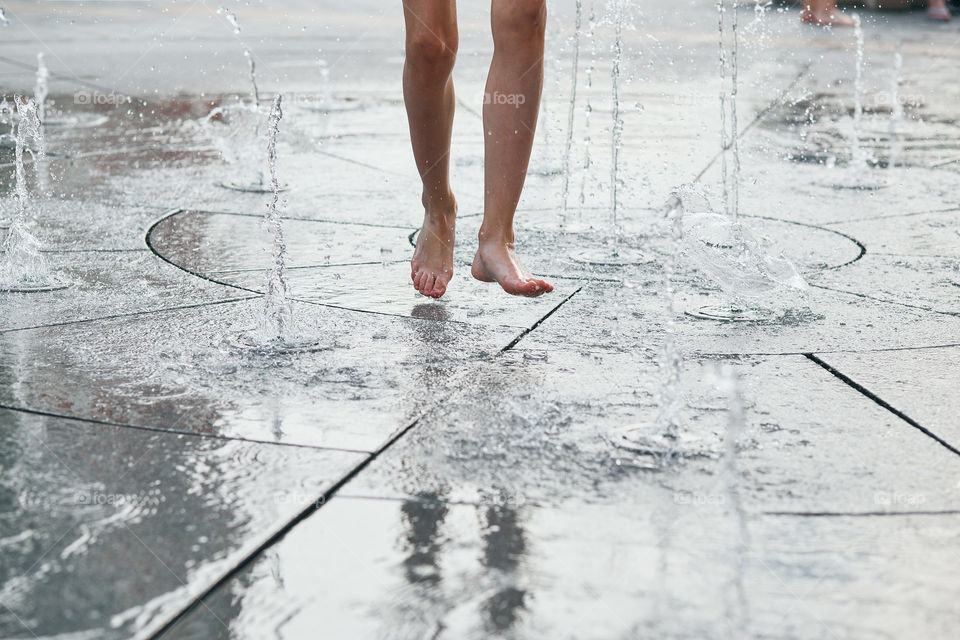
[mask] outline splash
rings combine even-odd
[[[28,292],[49,290],[60,287],[52,277],[40,250],[40,243],[27,227],[27,214],[30,200],[27,188],[24,155],[26,151],[34,155],[34,164],[38,169],[44,166],[45,150],[42,127],[37,112],[37,101],[17,95],[14,100],[17,112],[14,137],[15,153],[14,186],[14,215],[9,229],[0,249],[0,289],[5,291]]]
[[[10,21],[6,14],[6,10],[0,6],[0,25],[6,27],[10,25]]]
[[[709,307],[690,314],[697,318],[717,320],[767,321],[775,318],[763,309],[760,299],[784,290],[803,292],[807,289],[806,283],[790,260],[768,243],[760,241],[740,219],[740,180],[741,168],[737,103],[739,84],[738,55],[739,44],[738,19],[739,0],[733,0],[729,8],[724,0],[717,2],[718,17],[721,131],[720,131],[723,198],[722,214],[716,213],[702,193],[689,186],[682,188],[680,196],[685,209],[684,243],[691,262],[715,282],[732,301],[731,307]]]

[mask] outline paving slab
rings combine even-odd
[[[259,300],[244,301],[1,334],[3,371],[10,382],[0,390],[0,404],[69,417],[162,429],[315,446],[328,446],[372,451],[456,388],[458,377],[509,344],[520,333],[520,329],[439,322],[429,317],[405,319],[295,303],[294,315],[318,345],[316,349],[279,356],[234,346],[244,332],[256,328],[262,304]]]
[[[5,638],[117,638],[146,637],[149,629],[168,618],[233,567],[243,557],[310,504],[363,459],[362,453],[262,445],[139,431],[33,415],[0,409],[0,544],[4,561],[0,562],[0,634]]]
[[[414,294],[407,264],[423,213],[400,90],[403,56],[402,13],[374,0],[319,4],[290,0],[266,6],[237,6],[238,30],[213,6],[144,2],[85,5],[7,2],[0,72],[9,91],[32,92],[38,50],[51,70],[50,107],[76,124],[61,128],[48,118],[46,164],[27,166],[31,223],[54,267],[75,281],[60,293],[0,297],[0,406],[0,457],[0,571],[15,576],[0,583],[0,636],[82,638],[170,637],[732,638],[949,638],[956,626],[957,446],[950,414],[958,315],[955,299],[958,144],[957,24],[929,25],[921,13],[866,13],[862,143],[876,190],[837,189],[853,149],[854,33],[800,24],[795,7],[746,7],[740,14],[741,221],[795,264],[811,286],[803,298],[771,293],[778,314],[771,322],[725,323],[694,318],[701,307],[732,304],[687,246],[672,281],[675,313],[668,314],[663,268],[674,250],[662,221],[662,206],[672,188],[695,181],[719,208],[721,161],[716,6],[708,2],[626,4],[618,106],[612,99],[616,26],[602,0],[550,4],[544,102],[531,167],[517,219],[519,250],[533,271],[550,277],[558,291],[537,300],[514,300],[468,277],[484,200],[482,102],[490,54],[489,5],[462,2],[452,174],[460,208],[455,281],[439,303]],[[293,312],[314,347],[268,354],[237,345],[259,317],[268,243],[259,226],[270,195],[222,188],[257,172],[259,164],[231,163],[233,146],[215,109],[251,99],[245,48],[252,53],[262,103],[283,92],[285,109],[278,144]],[[665,468],[615,444],[624,428],[650,429],[668,398],[661,353],[671,332],[685,361],[678,389],[680,428],[710,454]],[[332,500],[302,522],[295,517],[364,460],[368,461]],[[894,50],[902,51],[902,121],[891,123]],[[724,435],[741,405],[746,414],[735,457],[724,457]],[[723,363],[739,375],[741,394],[733,400],[717,387]],[[618,248],[638,251],[636,265],[601,264]],[[12,188],[8,144],[0,161],[0,193]],[[578,4],[585,31],[573,34]]]
[[[955,346],[950,348],[936,349],[920,349],[894,353],[826,354],[821,358],[831,366],[941,438],[954,447],[960,449],[960,421],[957,417],[956,370],[956,358],[960,350]]]
[[[148,250],[128,251],[85,251],[49,253],[44,255],[50,274],[65,288],[47,292],[25,293],[0,292],[4,313],[0,320],[0,331],[85,322],[101,318],[147,314],[161,310],[217,303],[251,297],[251,294],[201,280],[156,259]]]
[[[392,498],[432,493],[453,501],[482,502],[501,494],[520,501],[552,506],[573,502],[644,505],[665,485],[691,498],[722,495],[724,441],[731,402],[716,386],[713,361],[690,361],[683,370],[679,421],[684,433],[698,441],[715,459],[690,459],[672,474],[651,470],[654,460],[615,446],[618,434],[633,427],[639,434],[656,432],[661,382],[655,358],[645,354],[579,353],[530,349],[521,342],[519,349],[485,366],[472,385],[423,418],[415,428],[344,489],[346,495]],[[734,361],[747,419],[740,442],[738,465],[742,471],[742,503],[749,512],[857,512],[959,509],[960,457],[850,387],[841,384],[828,372],[803,356],[766,359],[750,358]],[[887,501],[889,496],[914,496],[913,504]],[[838,429],[837,406],[851,408]]]
[[[697,638],[730,637],[783,638],[894,638],[912,634],[946,638],[958,619],[953,603],[958,594],[949,566],[956,559],[957,516],[885,518],[750,519],[748,544],[742,547],[731,518],[722,508],[676,506],[665,497],[658,506],[582,506],[554,509],[509,505],[451,505],[415,495],[405,500],[335,499],[233,581],[224,586],[161,637],[165,639],[307,637],[321,627],[329,637],[372,638],[446,637],[573,638]],[[354,523],[361,520],[369,525],[358,533]],[[737,604],[738,585],[745,607]]]
[[[731,305],[731,300],[694,271],[677,280],[684,283],[677,297],[675,321],[679,348],[686,354],[772,354],[844,351],[852,352],[954,344],[956,317],[867,299],[861,296],[811,287],[801,304],[799,314],[772,324],[741,322],[730,323],[699,319],[690,315],[707,306]],[[594,281],[589,283],[525,339],[525,346],[542,350],[559,349],[613,352],[657,347],[662,344],[664,327],[668,317],[665,298],[655,292],[662,291],[662,280],[653,273],[625,275],[629,287],[619,282]]]

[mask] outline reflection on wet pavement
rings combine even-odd
[[[278,142],[290,299],[317,349],[268,353],[237,347],[256,322],[272,253],[262,223],[265,195],[221,188],[257,172],[257,112],[247,108],[248,66],[217,8],[137,1],[98,7],[9,2],[0,66],[11,92],[32,92],[36,39],[51,50],[45,163],[28,156],[29,227],[65,290],[0,297],[0,637],[77,639],[450,638],[950,638],[959,623],[954,566],[958,530],[956,348],[960,331],[956,181],[960,170],[954,26],[935,31],[912,15],[867,14],[867,72],[861,140],[877,190],[834,189],[852,157],[853,113],[849,36],[800,26],[792,9],[745,11],[741,63],[741,219],[771,256],[792,262],[811,288],[796,300],[776,293],[755,303],[777,309],[772,322],[711,322],[695,317],[699,310],[733,305],[687,245],[674,247],[661,216],[665,197],[682,183],[697,182],[710,206],[719,210],[716,12],[701,3],[626,5],[636,29],[625,29],[621,105],[611,100],[609,52],[616,32],[599,1],[551,4],[547,74],[535,156],[517,217],[518,249],[534,272],[550,276],[558,291],[535,300],[514,300],[468,276],[483,211],[484,135],[479,104],[490,50],[487,6],[462,2],[453,178],[461,210],[451,292],[438,302],[413,293],[408,259],[423,213],[398,82],[403,63],[400,14],[370,0],[335,7],[299,2],[237,7],[264,103],[282,91],[286,108]],[[663,382],[662,345],[670,324],[682,357],[679,423],[707,454],[668,466],[618,445],[617,433],[654,426]],[[746,428],[730,454],[723,446],[731,404],[712,374],[718,359],[741,379]],[[0,144],[0,241],[12,211],[11,146]],[[636,264],[613,266],[612,187],[616,186],[622,249],[643,256]],[[903,51],[901,120],[889,94],[893,50]],[[746,530],[728,500],[731,481],[738,487]],[[579,47],[574,69],[576,7],[583,9]],[[682,257],[668,283],[663,268],[675,251]],[[664,293],[676,289],[676,317],[668,317]],[[623,143],[614,149],[616,112],[622,117]],[[743,585],[744,616],[730,594]]]

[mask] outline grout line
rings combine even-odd
[[[953,453],[960,455],[960,450],[913,419],[884,400],[879,396],[869,390],[812,353],[805,353],[804,356],[849,386],[874,402],[878,405],[897,416]]]
[[[258,298],[258,295],[212,301],[172,307],[166,307],[157,309],[137,311],[98,317],[73,320],[56,323],[14,328],[0,330],[0,335],[22,331],[59,327],[131,317],[192,309],[223,304],[229,304]]]
[[[582,285],[562,300],[545,315],[538,320],[530,327],[526,329],[499,352],[502,354],[512,349],[524,338],[539,327],[540,325],[548,319],[564,305],[582,290]]]
[[[829,512],[825,511],[819,512],[777,511],[764,511],[758,515],[767,516],[806,517],[814,518],[825,517],[890,517],[897,516],[901,517],[918,516],[960,515],[960,510],[920,510],[916,511],[878,511],[856,512]]]
[[[198,438],[209,440],[232,441],[263,445],[296,448],[364,454],[370,454],[368,450],[333,447],[284,442],[218,434],[210,434],[187,430],[140,425],[102,420],[85,417],[80,417],[8,405],[0,403],[0,410],[5,410],[32,415],[118,428]]]
[[[810,287],[843,294],[850,295],[875,302],[908,308],[943,315],[954,317],[960,316],[960,312],[939,310],[928,307],[890,300],[872,296],[853,291],[829,287],[824,285],[814,284],[809,284]]]

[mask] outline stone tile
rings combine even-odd
[[[0,320],[0,331],[94,320],[99,318],[148,313],[166,309],[227,301],[251,297],[249,293],[205,281],[163,262],[147,250],[142,251],[102,252],[88,251],[52,253],[45,255],[50,271],[66,288],[48,292],[26,293],[0,293],[4,312]]]
[[[496,505],[449,505],[418,496],[396,501],[334,499],[245,572],[221,588],[162,637],[168,639],[255,638],[269,632],[280,638],[299,638],[315,633],[319,624],[331,636],[358,638],[458,637],[683,638],[764,637],[797,639],[835,637],[861,639],[916,634],[944,638],[958,621],[953,602],[958,592],[950,571],[958,532],[957,517],[783,519],[765,518],[748,521],[748,538],[739,540],[733,517],[714,507],[678,508],[665,499],[643,506],[582,506],[549,509]],[[745,603],[742,616],[737,602],[738,584]],[[927,579],[917,580],[917,567]],[[368,525],[358,532],[358,520]]]
[[[115,639],[142,636],[183,607],[308,505],[363,459],[359,453],[275,446],[138,431],[0,410],[0,584],[0,635],[6,638],[66,637]]]
[[[825,354],[820,357],[831,366],[852,379],[955,447],[960,449],[960,423],[957,418],[960,408],[956,390],[956,366],[959,349],[955,346],[950,348],[909,350],[855,354]]]
[[[256,326],[261,303],[250,301],[1,334],[0,371],[8,383],[0,389],[0,403],[77,418],[288,443],[372,450],[455,388],[461,376],[508,344],[520,331],[516,329],[474,326],[419,318],[404,319],[303,304],[295,305],[294,313],[305,330],[318,341],[318,350],[280,354],[260,353],[233,346],[238,336]]]
[[[553,505],[575,502],[643,505],[664,485],[690,497],[723,497],[724,440],[732,403],[717,387],[711,361],[687,362],[679,393],[681,430],[713,454],[716,459],[690,459],[671,472],[658,472],[653,459],[617,447],[618,435],[629,428],[656,433],[662,373],[650,353],[583,353],[527,349],[523,341],[518,350],[486,365],[470,386],[433,411],[343,490],[346,495],[385,497],[433,494],[455,501],[482,502],[503,494],[516,501]],[[889,496],[911,495],[925,509],[960,509],[960,491],[956,488],[960,458],[802,356],[765,359],[747,358],[732,361],[740,378],[747,421],[739,440],[743,503],[750,512],[839,512],[910,511],[919,505],[890,501]]]
[[[766,354],[872,350],[949,344],[955,341],[949,337],[957,318],[870,300],[854,295],[813,288],[796,303],[798,310],[772,323],[728,323],[699,319],[689,315],[704,307],[730,305],[730,300],[701,275],[688,269],[678,280],[676,328],[679,348],[687,354]],[[524,340],[525,346],[538,349],[558,348],[591,351],[628,351],[643,345],[661,345],[665,315],[661,276],[646,269],[625,274],[629,288],[617,282],[591,282]]]

